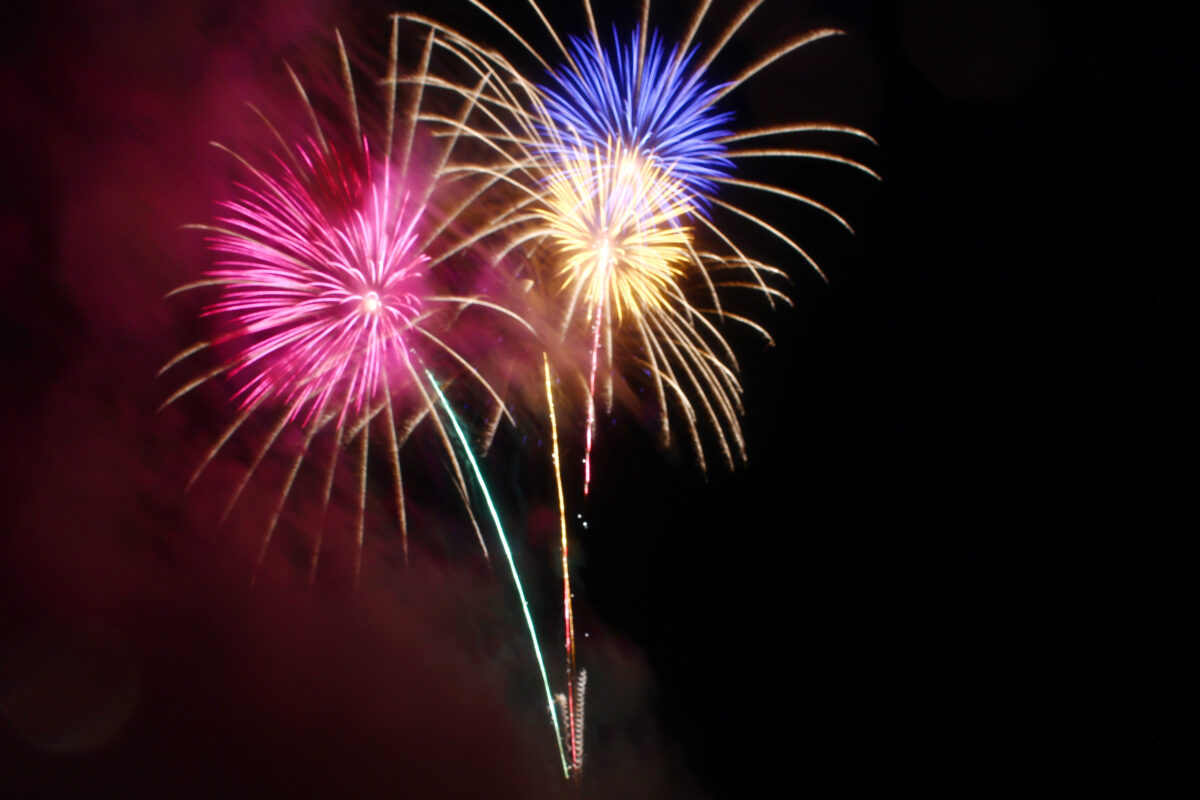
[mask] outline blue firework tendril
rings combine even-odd
[[[706,207],[705,196],[716,189],[715,180],[728,176],[734,166],[720,140],[730,132],[725,129],[733,113],[716,111],[712,106],[725,85],[704,82],[702,69],[688,72],[699,48],[693,47],[680,57],[678,45],[668,50],[658,33],[651,34],[643,61],[641,56],[640,28],[636,26],[624,47],[615,28],[613,51],[605,51],[597,41],[570,37],[570,51],[574,65],[568,64],[549,74],[554,84],[540,87],[552,130],[543,130],[542,152],[554,158],[570,158],[573,153],[603,148],[615,141],[641,155],[682,185],[693,203]]]

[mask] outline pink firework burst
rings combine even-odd
[[[225,285],[223,298],[205,311],[209,315],[228,315],[235,329],[223,338],[240,340],[230,376],[249,375],[237,394],[244,409],[272,397],[281,399],[292,417],[303,413],[303,424],[311,424],[339,396],[338,423],[342,424],[350,408],[357,414],[390,391],[390,376],[398,369],[412,375],[408,339],[423,318],[423,269],[429,257],[416,250],[416,227],[424,212],[384,166],[379,180],[373,178],[368,148],[364,147],[362,168],[352,165],[332,147],[323,151],[312,142],[298,148],[296,167],[278,158],[279,179],[254,169],[261,188],[242,187],[246,197],[222,204],[230,214],[219,219],[209,240],[210,248],[225,257],[209,275]]]
[[[205,349],[220,349],[222,361],[176,390],[164,406],[220,375],[230,380],[240,411],[208,450],[192,477],[193,483],[246,421],[259,409],[276,409],[279,416],[244,472],[222,515],[223,523],[266,457],[288,427],[299,428],[301,443],[287,447],[292,458],[257,556],[256,575],[314,438],[323,431],[332,432],[331,458],[324,478],[320,522],[311,551],[310,578],[315,575],[337,464],[344,444],[357,445],[357,580],[361,562],[371,437],[381,434],[392,469],[396,514],[407,558],[407,527],[400,452],[407,439],[422,423],[434,427],[481,547],[483,539],[468,502],[468,487],[454,447],[434,406],[437,399],[428,382],[439,374],[438,388],[464,376],[488,395],[500,414],[506,414],[503,401],[481,373],[479,341],[496,339],[456,333],[457,347],[447,336],[463,327],[467,307],[481,308],[529,328],[518,315],[480,296],[436,289],[453,282],[441,279],[437,267],[472,243],[457,232],[470,223],[488,228],[507,209],[488,200],[492,177],[459,161],[460,136],[418,138],[418,122],[428,118],[421,107],[428,81],[429,40],[416,73],[401,77],[398,66],[398,19],[394,18],[386,76],[372,83],[382,91],[386,114],[375,148],[360,121],[355,82],[341,36],[338,43],[346,118],[326,128],[298,77],[291,75],[313,129],[309,137],[290,143],[267,121],[280,147],[258,165],[222,146],[249,173],[213,224],[192,226],[206,232],[208,245],[218,259],[203,279],[175,291],[218,286],[222,295],[202,312],[222,324],[216,336],[186,349],[164,366],[163,372]],[[397,90],[401,84],[412,86],[412,104],[405,110],[397,109]],[[479,95],[461,100],[458,119],[470,117]]]

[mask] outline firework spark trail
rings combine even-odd
[[[585,669],[580,671],[572,687],[567,688],[574,689],[571,702],[572,714],[572,749],[575,773],[577,776],[581,773],[584,755],[585,704],[587,680],[587,671]]]
[[[591,476],[591,457],[596,425],[596,412],[595,385],[598,368],[598,356],[600,348],[600,335],[603,322],[605,304],[602,298],[596,308],[596,316],[594,325],[589,384],[588,410],[587,417],[585,439],[584,473],[583,494],[585,498],[589,495]]]
[[[511,550],[497,511],[469,443],[449,403],[437,381],[431,373],[426,370],[426,375],[438,398],[465,455],[490,513],[510,569],[529,633],[545,691],[559,755],[565,777],[570,778],[570,769],[563,749],[562,736],[555,708],[555,703],[533,621]]]
[[[577,729],[575,692],[571,690],[576,684],[576,653],[572,595],[570,576],[566,507],[561,474],[561,463],[551,370],[548,355],[543,353],[544,376],[549,418],[551,427],[552,457],[559,509],[563,612],[564,641],[566,656],[566,672],[565,713],[571,747],[571,759],[572,773],[579,776],[582,766],[581,734]]]

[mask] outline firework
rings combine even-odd
[[[716,111],[713,104],[722,87],[706,84],[700,71],[689,71],[697,51],[668,50],[659,35],[652,35],[648,45],[637,27],[623,48],[618,41],[611,52],[600,47],[598,38],[588,41],[571,36],[567,63],[550,72],[550,82],[540,85],[548,124],[540,128],[544,141],[537,147],[543,154],[561,163],[573,161],[580,146],[594,149],[617,141],[634,158],[643,158],[687,187],[686,199],[691,203],[704,202],[704,195],[716,189],[714,181],[727,175],[732,167],[720,138],[729,132],[722,127],[732,119],[732,113]]]
[[[569,291],[575,284],[574,298],[582,299],[588,311],[610,304],[618,318],[662,307],[688,259],[689,229],[680,223],[691,210],[682,185],[650,162],[610,141],[605,147],[578,151],[555,170],[547,183],[546,205],[535,210],[545,224],[540,233],[547,238],[556,255],[553,260],[559,281],[556,292]]]
[[[387,77],[381,81],[387,110],[382,145],[374,148],[362,125],[353,76],[341,35],[337,37],[347,117],[336,126],[323,125],[300,79],[290,73],[313,128],[308,136],[289,144],[268,121],[280,148],[261,166],[231,152],[250,176],[213,224],[199,225],[218,260],[205,279],[181,289],[218,286],[222,295],[203,312],[223,326],[220,335],[185,350],[162,369],[167,370],[195,353],[215,347],[232,355],[173,394],[164,406],[219,375],[232,385],[239,412],[208,452],[192,478],[193,482],[247,419],[258,410],[275,409],[279,416],[227,505],[226,517],[286,427],[300,428],[304,442],[294,456],[257,556],[256,575],[302,464],[316,435],[328,430],[334,439],[323,491],[322,521],[330,499],[335,469],[343,445],[357,443],[357,583],[361,562],[369,453],[372,436],[381,434],[391,464],[396,514],[407,559],[407,525],[399,451],[416,426],[429,419],[446,452],[459,493],[466,500],[466,485],[461,466],[421,376],[431,363],[470,379],[504,405],[473,363],[446,339],[466,307],[479,306],[523,322],[517,316],[482,298],[440,291],[431,271],[430,247],[451,248],[455,240],[448,232],[464,210],[436,207],[457,139],[447,140],[428,162],[413,158],[422,82],[432,43],[427,40],[419,72],[407,81],[416,86],[408,114],[397,115],[399,21],[393,22]],[[322,524],[311,552],[310,579],[314,575],[321,548]],[[466,100],[461,115],[469,116],[473,100]]]
[[[770,305],[788,298],[775,286],[787,273],[750,256],[721,229],[722,218],[742,219],[783,243],[823,277],[817,262],[788,233],[726,197],[726,188],[780,197],[818,210],[849,230],[847,221],[821,202],[790,189],[734,176],[739,161],[758,158],[815,159],[850,166],[878,178],[867,166],[835,153],[791,146],[794,137],[814,132],[841,133],[871,140],[862,130],[830,123],[794,123],[738,131],[731,113],[719,107],[723,98],[786,54],[842,32],[826,28],[795,36],[723,82],[709,78],[712,63],[761,2],[747,2],[706,49],[694,44],[711,3],[700,3],[679,42],[672,44],[649,30],[649,3],[643,2],[641,22],[628,37],[607,44],[600,38],[591,3],[583,2],[590,28],[586,37],[562,37],[535,0],[530,1],[559,55],[541,55],[524,36],[479,0],[470,0],[541,66],[545,79],[531,79],[504,54],[423,17],[409,16],[439,33],[438,44],[470,73],[491,82],[471,125],[445,125],[443,135],[484,135],[496,154],[489,168],[495,182],[514,186],[512,208],[476,237],[498,237],[497,262],[516,256],[525,261],[542,309],[555,309],[559,342],[579,341],[564,351],[588,354],[574,362],[588,389],[588,441],[593,437],[597,393],[611,405],[613,377],[636,382],[648,371],[658,407],[662,439],[670,440],[670,404],[678,408],[700,466],[706,465],[700,424],[711,430],[728,467],[745,458],[737,359],[726,341],[721,323],[737,321],[772,341],[762,325],[723,306],[722,293],[747,289],[764,297]],[[636,244],[615,257],[613,225],[636,232]],[[745,147],[743,142],[775,138],[781,142],[770,147]],[[469,89],[441,79],[437,86],[467,94]],[[573,369],[570,362],[555,361],[558,369]],[[586,488],[591,460],[584,460]],[[548,351],[565,350],[547,341]]]
[[[426,210],[414,205],[407,191],[393,190],[390,172],[377,183],[372,180],[369,154],[364,151],[362,170],[344,163],[336,150],[299,146],[300,171],[280,161],[281,181],[255,169],[263,189],[249,190],[247,199],[224,204],[230,215],[219,219],[208,241],[212,250],[226,258],[209,275],[225,284],[223,299],[208,308],[206,315],[228,315],[236,337],[247,340],[229,371],[230,377],[252,373],[238,391],[243,409],[272,398],[287,407],[289,420],[302,413],[306,426],[325,411],[336,392],[343,397],[336,411],[337,424],[390,394],[389,371],[412,371],[409,349],[425,311],[422,267],[429,257],[414,251],[414,227]]]

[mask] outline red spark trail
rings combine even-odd
[[[594,436],[596,418],[595,407],[595,385],[598,368],[598,355],[600,347],[600,337],[605,301],[602,297],[597,306],[597,314],[593,334],[593,345],[591,359],[591,367],[589,385],[589,398],[584,465],[585,469],[583,493],[586,498],[589,494],[591,471],[591,455]]]

